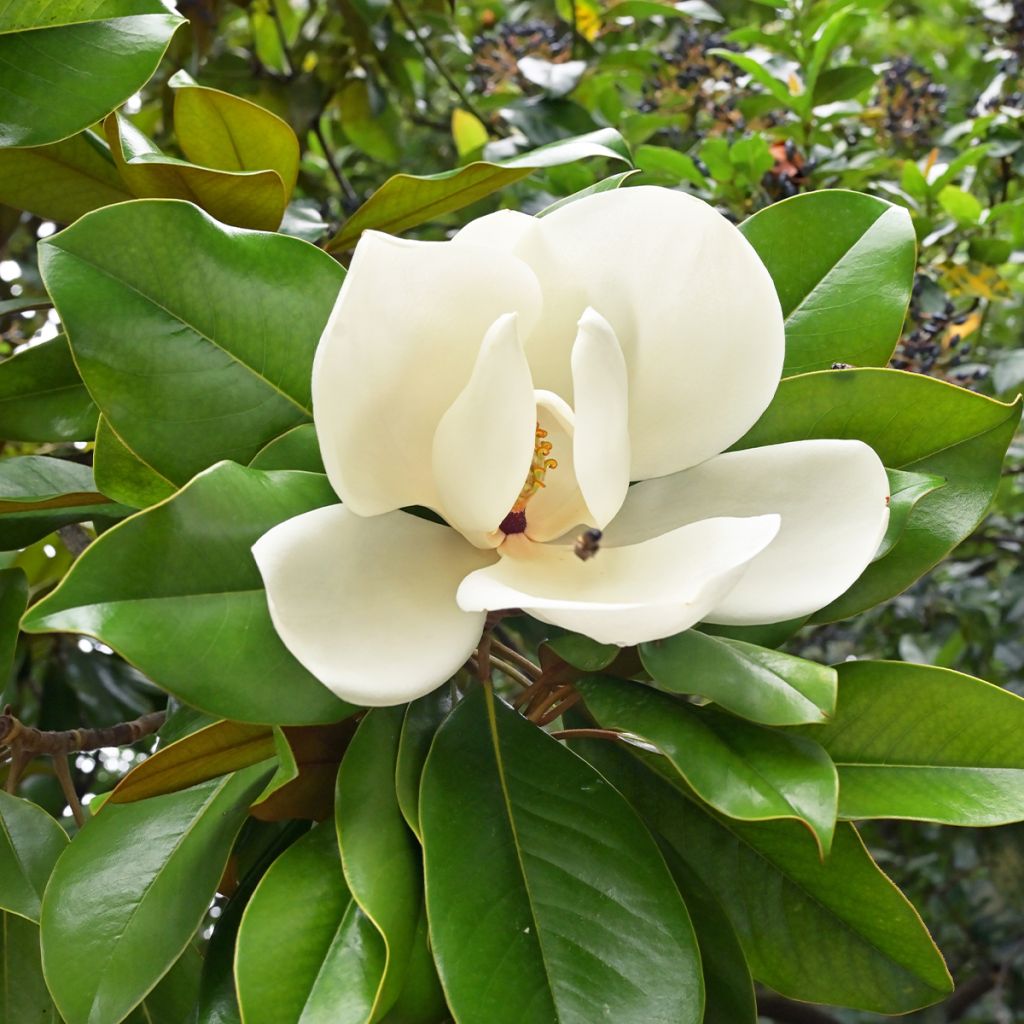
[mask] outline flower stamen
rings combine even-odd
[[[537,491],[545,487],[545,475],[558,467],[558,460],[550,457],[553,447],[552,442],[547,440],[548,432],[538,424],[536,425],[534,450],[530,468],[525,482],[511,510],[500,525],[499,529],[506,534],[523,533],[526,528],[526,517],[525,510],[528,503]]]

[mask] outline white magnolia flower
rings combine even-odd
[[[742,234],[705,203],[678,192],[641,186],[584,197],[539,220],[506,210],[474,221],[449,242],[408,241],[373,232],[363,235],[318,349],[313,372],[314,419],[329,479],[343,503],[300,515],[270,530],[254,547],[276,629],[293,655],[339,697],[370,706],[403,703],[435,688],[463,665],[479,640],[487,611],[513,608],[602,642],[627,645],[672,635],[703,621],[732,624],[773,623],[812,613],[845,592],[867,566],[882,539],[888,519],[886,473],[872,448],[853,440],[807,440],[723,454],[760,417],[778,385],[783,359],[783,319],[771,278]],[[574,551],[575,538],[585,526],[604,530],[599,553],[584,561]],[[449,526],[401,510],[415,506],[435,510]]]

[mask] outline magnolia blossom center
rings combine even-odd
[[[537,423],[536,427],[534,449],[530,467],[526,480],[514,505],[499,525],[499,530],[507,535],[524,533],[527,527],[526,506],[536,492],[545,487],[545,477],[548,471],[557,469],[558,461],[550,456],[553,445],[547,440],[548,432]]]

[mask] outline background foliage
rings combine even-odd
[[[769,0],[495,3],[434,0],[180,0],[183,25],[156,3],[148,13],[140,68],[122,67],[123,88],[97,98],[92,131],[67,138],[61,123],[44,126],[30,109],[14,111],[4,144],[47,148],[0,150],[0,355],[19,354],[0,368],[0,420],[5,455],[62,455],[82,468],[81,480],[59,487],[88,505],[104,475],[121,481],[109,518],[167,495],[194,473],[198,438],[133,443],[141,464],[102,421],[95,446],[71,443],[96,416],[43,291],[42,274],[57,275],[63,251],[90,252],[89,221],[37,255],[36,243],[88,211],[138,195],[193,199],[222,221],[312,240],[344,262],[360,231],[368,226],[438,239],[470,217],[504,205],[533,213],[613,175],[689,189],[738,221],[789,196],[828,187],[862,190],[908,209],[919,242],[918,276],[894,365],[1009,401],[1024,383],[1024,194],[1021,190],[1024,6],[976,0],[776,2]],[[845,623],[806,626],[784,649],[829,664],[857,658],[895,658],[961,669],[1024,694],[1024,437],[1012,444],[992,516],[943,565],[907,592]],[[887,821],[861,830],[879,861],[921,909],[962,988],[945,1004],[910,1019],[1003,1024],[1017,1019],[1024,1002],[1024,835],[1021,825],[987,832]],[[21,637],[14,652],[0,651],[4,696],[23,721],[46,729],[108,726],[162,707],[163,695],[107,647],[66,636]],[[0,568],[23,568],[34,596],[60,579],[89,536],[75,516],[44,503],[10,522],[13,551],[0,555]],[[134,760],[136,750],[110,748],[73,764],[75,788],[87,797],[108,791]],[[74,828],[49,762],[39,761],[19,790]],[[197,266],[169,219],[164,262],[146,269],[157,280],[220,271]],[[769,1020],[875,1022],[874,1014],[815,1011],[769,998],[762,1006]],[[68,60],[89,60],[88,23],[47,30]],[[272,253],[255,251],[242,274],[253,288],[277,271]],[[23,383],[42,368],[67,380],[58,392],[27,397]],[[303,382],[297,381],[268,438],[300,420]],[[16,575],[0,573],[0,616],[23,600]],[[260,383],[240,375],[224,384],[242,406],[259,394]],[[310,311],[298,304],[280,314],[308,346]],[[127,228],[104,257],[131,266],[134,242]],[[103,388],[104,361],[79,365],[91,388]],[[125,440],[143,411],[125,408],[117,424]],[[7,30],[0,54],[15,61],[18,35]],[[330,262],[311,260],[303,274],[331,276]],[[230,144],[240,138],[260,140],[256,150]],[[308,842],[293,857],[322,855]],[[74,295],[61,312],[73,324]],[[242,772],[231,785],[256,785]]]

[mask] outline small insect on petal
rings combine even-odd
[[[574,552],[581,560],[586,561],[593,557],[600,549],[600,542],[602,538],[602,531],[596,528],[592,528],[585,531],[577,537],[574,547]]]

